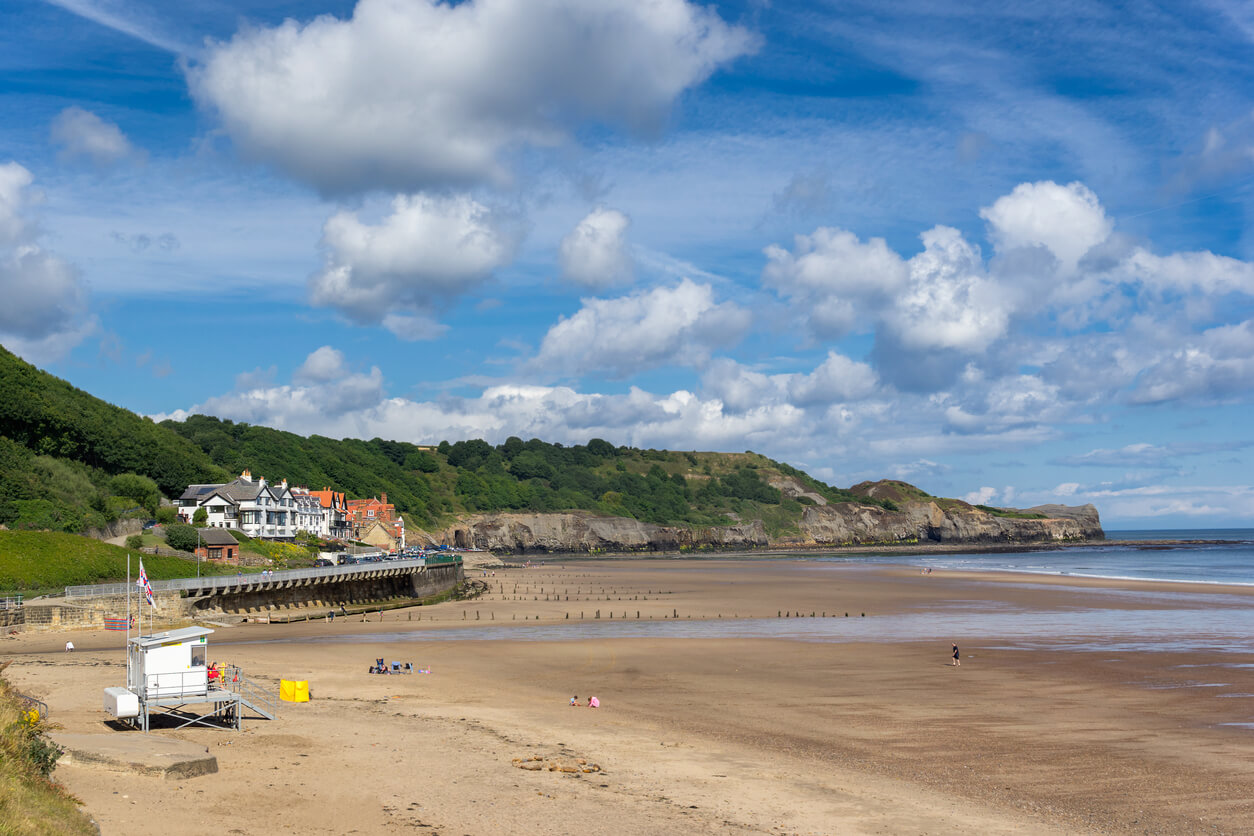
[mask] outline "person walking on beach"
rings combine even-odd
[[[961,666],[959,646],[957,644],[953,642],[952,647],[952,666]]]

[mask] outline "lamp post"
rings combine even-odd
[[[200,533],[200,529],[196,527],[197,536],[196,559],[197,577],[199,580],[200,574],[200,548],[201,544]]]

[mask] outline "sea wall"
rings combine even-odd
[[[432,597],[454,588],[465,576],[459,563],[437,566],[429,566],[419,571],[380,577],[348,579],[325,583],[301,584],[275,589],[264,588],[237,592],[222,592],[189,601],[190,612],[198,614],[213,612],[240,615],[308,608],[333,608],[339,606],[409,598],[418,599]]]
[[[318,607],[333,608],[338,606],[404,599],[422,600],[450,591],[465,578],[460,563],[427,567],[411,573],[321,583],[230,591],[186,599],[174,591],[154,593],[154,607],[150,609],[138,596],[131,596],[130,611],[138,617],[153,618],[156,626],[163,627],[196,618],[223,614],[244,615]],[[103,628],[106,618],[124,618],[127,614],[127,595],[108,595],[68,599],[62,598],[29,602],[22,608],[7,612],[7,623],[0,619],[0,629],[21,629],[29,632]]]

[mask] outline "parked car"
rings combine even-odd
[[[328,567],[336,565],[332,560],[325,558],[319,558],[314,561],[314,567]]]

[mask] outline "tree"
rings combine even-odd
[[[195,526],[201,527],[205,526],[208,520],[208,511],[203,507],[199,507],[194,513],[192,519],[192,524]]]
[[[180,551],[193,551],[197,546],[199,539],[196,528],[191,525],[181,523],[177,523],[166,527],[166,539],[169,547]]]
[[[157,509],[155,516],[158,523],[162,525],[167,525],[177,522],[177,514],[176,509],[172,506],[162,506]]]
[[[150,515],[155,513],[161,499],[161,493],[156,483],[151,478],[132,473],[124,473],[113,477],[109,484],[110,491],[116,496],[125,497],[134,501],[143,507]]]

